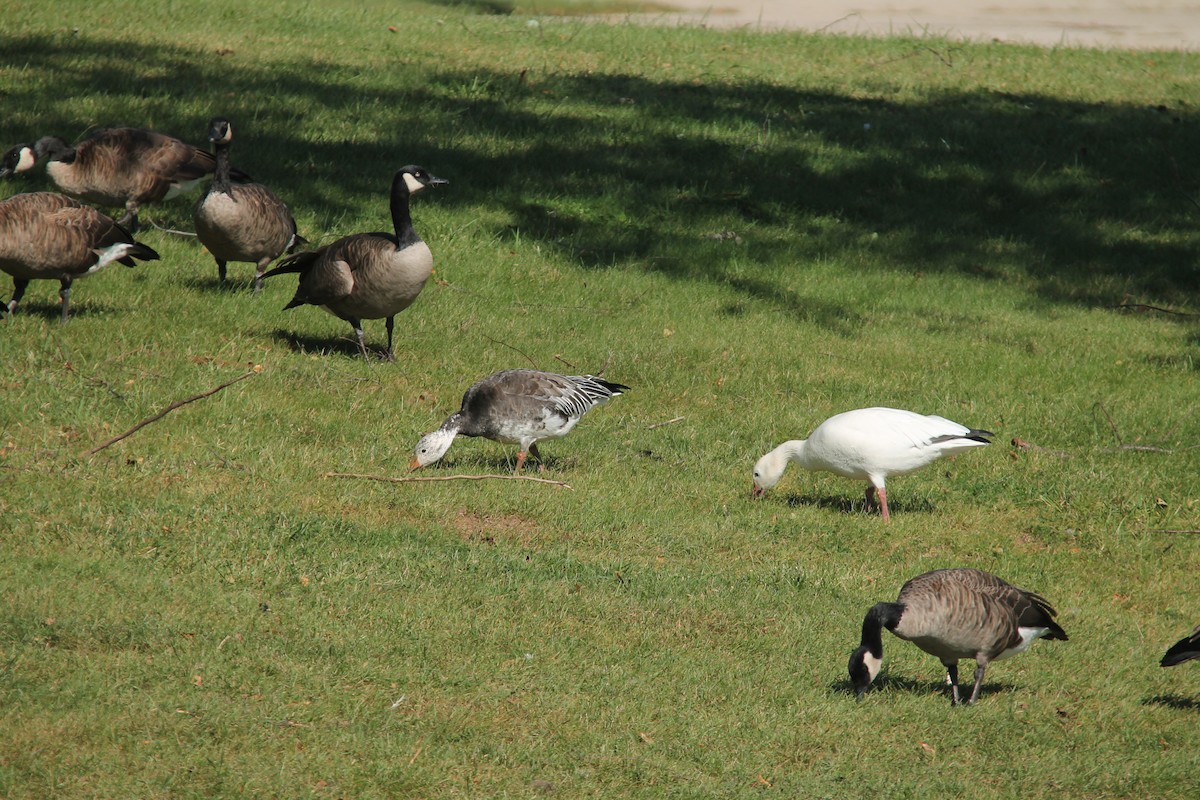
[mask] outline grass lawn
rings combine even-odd
[[[0,798],[950,797],[1195,797],[1200,733],[1200,665],[1158,668],[1161,652],[1200,621],[1200,387],[1196,365],[1200,340],[1200,54],[1052,49],[922,38],[874,39],[590,23],[552,14],[570,3],[172,2],[9,0],[0,11],[0,149],[52,133],[73,141],[99,125],[148,126],[200,144],[214,114],[234,122],[233,161],[284,198],[311,242],[387,228],[390,175],[412,162],[451,182],[413,199],[414,224],[433,250],[437,274],[396,324],[396,363],[363,362],[349,325],[311,306],[285,311],[295,277],[276,277],[255,297],[250,264],[231,264],[227,287],[198,243],[161,229],[191,230],[191,197],[144,208],[140,235],[163,259],[75,283],[69,325],[59,325],[56,282],[36,282],[0,330]],[[938,661],[889,635],[883,675],[857,704],[844,671],[865,611],[917,573],[944,566],[978,566],[1047,596],[1070,637],[990,668],[977,706],[950,708]],[[405,477],[415,441],[442,421],[476,377],[528,364],[564,373],[597,372],[633,388],[542,449],[558,487],[521,481],[376,482],[328,473]],[[764,501],[750,500],[750,468],[761,454],[843,409],[898,405],[997,432],[995,444],[889,483],[892,524],[862,512],[862,484],[793,469]],[[505,474],[516,448],[468,438],[423,475]],[[85,452],[170,406],[249,372],[251,377],[178,409],[92,456]],[[51,188],[42,170],[0,182],[0,195]],[[383,349],[383,321],[366,321],[367,345]]]

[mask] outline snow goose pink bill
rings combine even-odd
[[[545,470],[537,445],[539,440],[562,437],[570,432],[587,411],[630,388],[592,376],[567,376],[527,369],[515,369],[500,372],[480,380],[471,386],[464,395],[460,410],[449,416],[440,428],[422,437],[415,449],[411,467],[416,469],[441,459],[457,436],[481,437],[519,446],[515,472],[519,473],[528,453],[539,461],[539,470]]]
[[[753,495],[759,498],[778,483],[790,461],[807,470],[831,472],[844,477],[868,481],[866,500],[869,509],[877,499],[884,521],[890,520],[885,483],[888,475],[912,473],[944,456],[988,444],[993,434],[989,431],[973,429],[939,416],[918,414],[907,410],[875,407],[847,411],[831,417],[819,425],[806,440],[786,441],[759,459],[753,470]]]

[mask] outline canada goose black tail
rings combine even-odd
[[[136,259],[144,261],[156,260],[160,260],[160,254],[150,247],[136,241],[130,248],[126,255],[119,259],[118,262],[128,267],[136,267]]]
[[[283,274],[289,274],[302,273],[308,270],[317,257],[318,253],[314,251],[305,251],[290,255],[280,261],[276,267],[262,274],[264,279]]]
[[[1160,663],[1162,667],[1170,667],[1193,659],[1200,658],[1200,625],[1193,632],[1170,647],[1163,656]]]
[[[962,438],[978,441],[986,444],[990,444],[992,438],[996,435],[992,432],[979,429],[971,429]]]

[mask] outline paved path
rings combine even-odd
[[[680,14],[662,15],[662,22],[681,21],[713,27],[819,30],[836,33],[886,35],[890,33],[920,34],[926,32],[973,40],[997,40],[1048,45],[1095,46],[1128,49],[1200,50],[1200,0],[659,0],[680,9]]]

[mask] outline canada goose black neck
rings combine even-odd
[[[230,195],[231,184],[231,161],[229,152],[232,138],[230,123],[225,118],[216,118],[211,121],[208,137],[213,146],[216,163],[211,190]]]
[[[34,145],[34,153],[39,160],[44,159],[66,163],[74,163],[78,151],[59,138],[50,136],[39,139]]]
[[[390,207],[398,249],[402,249],[421,241],[412,224],[410,205],[411,192],[407,176],[411,175],[414,167],[406,167],[396,173],[394,177],[391,189]]]

